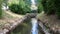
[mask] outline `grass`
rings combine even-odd
[[[9,24],[8,22],[13,21],[15,20],[23,17],[23,15],[18,15],[8,11],[4,11],[2,16],[3,16],[1,20],[0,18],[0,28],[1,30],[4,26],[4,25],[8,23]]]
[[[10,16],[14,18],[17,18],[15,17],[20,18],[21,18],[25,15],[19,15],[14,13],[10,11],[6,11],[8,12],[5,12],[5,14],[8,14],[7,17]]]

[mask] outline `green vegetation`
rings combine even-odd
[[[12,34],[27,34],[31,33],[31,25],[30,21],[26,22],[25,22],[16,27],[11,33]]]
[[[43,10],[42,0],[38,0],[37,2],[38,2],[37,6],[38,4],[38,13],[41,13]]]
[[[54,0],[42,0],[42,2],[44,9],[45,13],[51,15],[49,14],[54,14],[55,13],[55,9]]]
[[[23,24],[22,24],[17,27],[16,28],[16,29],[12,30],[14,31],[10,33],[13,34],[29,34],[31,29],[30,25],[29,25],[25,23]]]
[[[60,20],[60,0],[55,0],[54,3],[55,1],[56,13],[56,14]]]
[[[11,0],[9,3],[8,0],[2,1],[4,0],[0,0],[0,19],[2,16],[2,3],[4,3],[9,6],[9,9],[13,12],[18,14],[22,14],[31,13],[31,8],[30,10],[31,5],[31,1],[29,0]],[[39,13],[43,11],[48,15],[54,14],[58,16],[59,19],[60,17],[60,0],[37,0],[38,12]]]
[[[26,1],[22,0],[19,0],[19,2],[15,0],[15,1],[10,3],[9,6],[11,11],[18,14],[22,14],[31,13],[31,8],[30,10],[31,4],[30,6],[31,2],[28,0],[28,3],[27,0]],[[38,9],[38,13],[40,13],[43,9],[43,7],[40,1],[38,5],[37,3]],[[19,3],[16,3],[17,2]]]
[[[22,13],[21,10],[22,10],[20,6],[17,4],[11,4],[13,5],[9,6],[9,8],[12,12],[16,13],[20,14],[18,13]]]
[[[43,5],[40,3],[38,6],[38,13],[41,13],[43,10]]]
[[[42,5],[43,3],[44,10],[47,15],[55,14],[59,17],[57,18],[60,18],[60,0],[42,0]]]
[[[1,19],[3,17],[3,13],[2,6],[4,2],[7,6],[7,0],[0,0],[0,17]]]
[[[30,7],[29,5],[24,2],[26,1],[20,0],[19,1],[19,3],[11,3],[10,6],[9,6],[11,11],[18,14],[23,14],[30,13],[31,12]]]
[[[0,18],[2,18],[2,4],[3,0],[0,0]]]
[[[9,0],[9,1],[8,0],[0,0],[0,18],[2,18],[4,16],[4,18],[0,20],[0,21],[3,21],[0,23],[1,26],[0,26],[0,28],[3,28],[4,24],[7,24],[8,21],[9,21],[9,25],[12,20],[12,22],[15,21],[15,19],[18,19],[22,17],[20,16],[22,13],[24,16],[26,13],[32,13],[32,11],[31,11],[31,0]],[[41,13],[38,15],[39,16],[40,20],[44,21],[44,22],[46,22],[46,23],[51,23],[52,24],[53,23],[55,25],[54,23],[56,22],[56,23],[59,23],[57,22],[59,20],[55,19],[56,17],[55,16],[57,15],[58,19],[60,19],[60,0],[38,0],[36,1],[37,4],[36,5],[38,7],[38,13]],[[21,24],[12,31],[11,34],[28,34],[31,33],[31,24],[30,21],[27,19],[28,22],[25,22]],[[7,7],[7,4],[9,6],[9,10],[8,11],[4,11],[2,9],[3,4],[5,7]],[[48,28],[48,26],[51,26],[46,24]],[[13,14],[12,12],[14,12]],[[52,16],[52,18],[50,18]],[[10,11],[11,11],[11,14]],[[49,16],[46,16],[49,15]],[[11,10],[9,11],[9,10]],[[42,12],[42,11],[44,11]],[[15,14],[15,13],[17,13]],[[3,14],[5,14],[3,15]],[[18,15],[18,14],[20,14]],[[48,14],[46,15],[46,14]],[[48,18],[48,17],[50,17]],[[48,21],[50,21],[48,22]],[[54,21],[54,23],[53,22]],[[9,11],[9,12],[8,11]],[[3,12],[4,12],[4,13]],[[5,12],[6,12],[6,13]],[[17,14],[17,15],[16,15]],[[40,15],[40,16],[39,15]],[[51,15],[51,16],[50,16]],[[53,15],[53,16],[52,15]],[[58,29],[58,28],[57,28]],[[41,30],[41,29],[40,30]]]

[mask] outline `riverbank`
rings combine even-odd
[[[49,28],[51,29],[55,32],[59,31],[60,33],[60,20],[56,18],[58,17],[56,15],[52,15],[48,16],[46,14],[45,15],[43,11],[42,14],[41,12],[38,16],[38,20],[39,18],[47,27],[51,27]]]

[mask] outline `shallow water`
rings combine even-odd
[[[32,34],[31,29],[32,31],[32,25],[31,20],[27,22],[25,22],[16,27],[11,33],[12,34]],[[37,31],[38,29],[38,34],[42,34],[39,29],[40,29],[42,28],[39,28],[39,25],[38,28]]]
[[[13,31],[13,32],[10,33],[12,34],[30,34],[31,28],[31,23],[30,22],[26,22],[24,23],[23,23],[16,27]]]
[[[36,18],[32,18],[31,20],[32,26],[32,34],[38,34],[38,23]]]

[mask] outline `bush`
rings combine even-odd
[[[42,0],[42,5],[43,3],[44,10],[47,15],[56,14],[60,20],[60,0]]]
[[[11,11],[15,13],[19,13],[20,9],[19,11],[20,7],[19,9],[20,6],[16,4],[11,4],[13,5],[9,6],[9,8]]]
[[[56,10],[55,5],[55,1],[53,0],[43,0],[42,2],[44,9],[45,13],[48,15],[55,14]]]
[[[41,13],[43,11],[43,7],[41,3],[40,3],[38,7],[38,13]]]
[[[13,12],[19,14],[23,14],[30,13],[30,8],[27,6],[26,6],[22,8],[20,5],[16,4],[13,4],[9,6],[9,9]]]
[[[43,11],[43,7],[42,0],[37,0],[38,9],[38,13],[41,13]]]
[[[55,0],[55,4],[56,10],[56,14],[60,20],[60,0]]]

